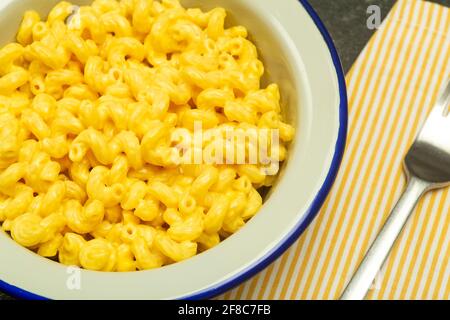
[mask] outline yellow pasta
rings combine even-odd
[[[112,244],[107,241],[100,238],[91,240],[83,244],[80,250],[79,259],[81,266],[85,268],[90,270],[101,271],[111,271],[115,269],[117,258],[117,253],[115,248]]]
[[[120,272],[124,272],[135,271],[137,267],[134,255],[133,254],[129,245],[124,243],[122,243],[117,249],[117,262],[116,271]]]
[[[96,271],[119,272],[153,269],[184,260],[213,247],[240,228],[259,211],[264,202],[257,188],[273,185],[275,178],[266,168],[271,164],[278,166],[286,157],[289,143],[295,136],[295,129],[281,117],[280,91],[276,84],[260,87],[264,68],[255,46],[248,38],[247,29],[241,26],[225,27],[226,10],[220,7],[207,12],[194,8],[184,9],[177,0],[95,0],[91,5],[78,7],[63,0],[52,9],[44,21],[36,11],[26,11],[17,33],[17,43],[10,43],[0,49],[0,226],[18,243],[44,257],[55,259],[61,263]]]
[[[80,261],[79,257],[81,249],[84,245],[86,241],[82,236],[74,233],[68,232],[64,236],[62,243],[59,249],[58,256],[59,261],[63,264],[70,266],[80,266]]]

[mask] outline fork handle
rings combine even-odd
[[[430,189],[431,184],[415,177],[411,177],[408,182],[407,187],[402,196],[388,218],[377,237],[369,249],[360,265],[341,296],[341,300],[363,300],[367,294],[375,278],[385,261],[395,242],[422,195]]]

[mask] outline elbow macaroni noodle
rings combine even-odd
[[[220,7],[205,13],[199,9],[184,9],[177,0],[95,0],[91,6],[76,7],[64,1],[54,7],[44,22],[36,11],[26,11],[17,34],[17,41],[0,48],[0,225],[16,242],[43,256],[90,270],[123,272],[156,268],[184,260],[215,246],[242,227],[261,208],[263,201],[258,188],[272,186],[280,162],[286,158],[286,146],[294,137],[295,129],[282,121],[279,89],[275,83],[261,89],[259,82],[265,70],[255,47],[247,38],[247,30],[241,26],[225,28],[226,11]]]

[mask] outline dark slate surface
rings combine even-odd
[[[359,54],[375,30],[368,30],[366,22],[368,17],[367,8],[371,5],[378,5],[384,18],[394,4],[396,0],[308,0],[317,12],[325,24],[332,36],[334,40],[342,61],[343,66],[345,71],[348,71]],[[433,1],[450,7],[450,0],[431,0]],[[10,297],[0,292],[0,299],[9,299]]]
[[[383,19],[389,12],[396,0],[308,0],[322,19],[333,38],[341,58],[342,64],[345,71],[348,71],[372,35],[377,30],[369,30],[367,27],[367,18],[368,20],[367,8],[371,5],[379,5]],[[450,6],[450,0],[431,0],[430,2],[438,3],[443,5]]]

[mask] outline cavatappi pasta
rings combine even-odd
[[[241,26],[225,28],[226,10],[218,7],[208,12],[183,8],[177,0],[96,0],[89,6],[77,7],[62,1],[52,9],[45,22],[35,10],[26,12],[17,34],[17,43],[11,43],[0,49],[0,225],[15,241],[42,256],[90,270],[123,272],[156,268],[187,259],[216,245],[239,229],[259,211],[263,201],[257,189],[272,185],[274,177],[264,172],[262,157],[255,163],[182,163],[171,138],[182,129],[192,136],[197,122],[206,130],[222,133],[229,129],[252,129],[257,134],[266,128],[279,131],[279,146],[272,154],[280,162],[286,158],[286,144],[294,138],[294,129],[282,121],[278,86],[274,83],[262,89],[259,82],[265,70],[255,47],[247,38],[247,30]],[[196,147],[202,155],[212,141],[207,139]],[[223,146],[226,151],[233,147],[228,139]],[[247,153],[253,146],[244,142],[244,149]]]

